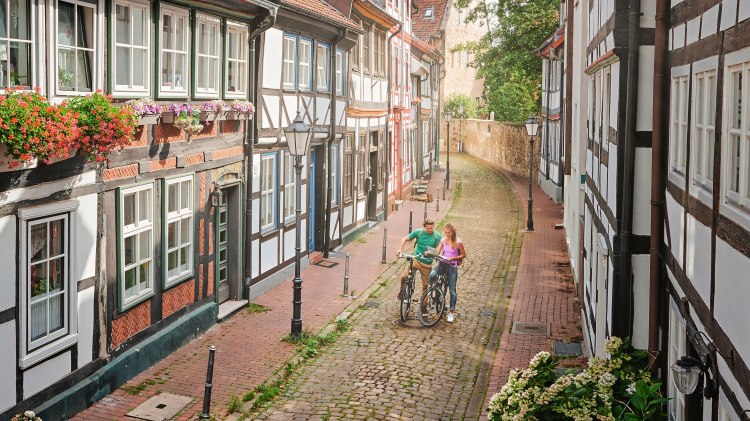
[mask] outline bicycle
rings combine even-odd
[[[415,287],[414,276],[413,259],[416,257],[422,257],[422,255],[409,255],[400,251],[399,258],[405,258],[409,263],[409,269],[407,277],[400,292],[400,319],[402,323],[407,321],[412,301],[412,297]]]
[[[448,286],[447,277],[444,271],[439,270],[436,281],[431,281],[428,287],[421,296],[420,301],[422,304],[422,311],[419,312],[419,318],[420,322],[423,326],[430,327],[438,323],[442,318],[445,312],[445,304]],[[448,263],[440,256],[432,256],[441,263]]]

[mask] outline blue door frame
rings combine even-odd
[[[314,251],[315,237],[315,184],[315,173],[316,153],[314,149],[310,152],[309,172],[308,177],[309,189],[308,212],[308,252]]]

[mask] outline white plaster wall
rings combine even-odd
[[[17,355],[15,346],[3,346],[0,361],[0,411],[4,411],[16,404],[16,365]],[[15,321],[11,321],[0,325],[0,336],[8,343],[15,343],[16,333],[16,325]],[[13,296],[15,294],[2,294]]]
[[[362,220],[365,218],[366,214],[366,204],[364,199],[360,200],[358,200],[357,205],[357,221]]]
[[[279,246],[278,241],[279,243],[278,236],[270,239],[263,241],[260,246],[262,256],[260,270],[262,274],[263,273],[269,270],[274,268],[279,262],[278,249]]]
[[[64,377],[71,372],[71,356],[69,351],[64,353],[37,365],[23,372],[23,398],[26,399],[30,397]]]
[[[252,215],[255,215],[252,219],[252,233],[258,233],[260,230],[259,222],[259,218],[256,216],[259,215],[260,209],[260,200],[258,199],[253,199],[252,202]],[[259,190],[255,190],[253,191],[257,191]]]
[[[723,380],[728,384],[729,389],[733,391],[742,408],[750,408],[750,396],[745,396],[739,383],[733,375],[733,372],[726,362],[721,356],[717,356],[717,366],[719,370],[722,381]],[[728,402],[724,402],[727,408],[731,408]],[[722,393],[721,395],[724,400],[726,399]],[[704,417],[703,419],[709,419]]]
[[[277,28],[271,28],[264,33],[264,45],[262,61],[263,63],[263,79],[262,84],[263,88],[276,89],[281,89],[281,71],[283,43],[283,32]]]
[[[12,292],[16,290],[16,252],[2,252],[0,255],[0,266],[3,276],[0,276],[0,290],[5,291]],[[12,215],[0,218],[0,244],[7,245],[16,245],[16,217]],[[0,295],[0,311],[11,308],[15,306],[15,293],[5,293]],[[8,250],[14,250],[13,247]]]
[[[339,212],[337,211],[332,211],[331,214],[331,227],[330,238],[333,240],[338,239],[340,238],[339,225]]]
[[[617,61],[610,66],[610,71],[611,87],[609,96],[610,100],[610,108],[609,110],[610,114],[609,123],[612,128],[619,131],[618,123],[619,105],[619,94],[620,90],[619,88],[621,67],[621,63]],[[612,157],[610,153],[610,162],[612,161]]]
[[[634,346],[639,349],[648,349],[648,343],[649,302],[650,297],[649,284],[650,278],[649,273],[650,257],[647,253],[646,255],[632,255],[632,267],[634,278],[633,293],[634,291],[634,309],[633,332],[632,342]]]
[[[687,23],[685,44],[688,45],[695,42],[699,39],[700,33],[701,16],[697,16],[689,21]]]
[[[72,269],[75,271],[72,278],[77,280],[89,278],[95,276],[97,219],[98,214],[97,201],[97,194],[92,194],[77,198],[80,204],[75,214],[76,219],[75,224],[76,231],[75,236],[75,261]]]
[[[252,240],[252,261],[251,276],[254,278],[260,275],[259,268],[260,267],[259,260],[259,240]]]
[[[363,95],[362,90],[362,75],[358,72],[354,72],[350,74],[350,78],[352,86],[351,95],[354,99],[361,100]]]
[[[304,113],[305,109],[300,100],[296,96],[290,95],[283,95],[283,102],[286,112],[282,111],[281,114],[280,124],[279,127],[287,127],[295,117],[298,110],[306,121],[304,122],[308,124],[311,122],[306,118]]]
[[[701,39],[705,38],[714,34],[717,32],[719,24],[719,12],[720,4],[717,4],[703,14],[701,28]]]
[[[737,13],[737,0],[723,0],[722,5],[722,9],[720,21],[720,25],[719,30],[723,31],[731,27],[736,23]]]
[[[607,178],[607,189],[609,194],[606,197],[607,202],[613,209],[617,207],[618,199],[616,196],[617,189],[616,186],[616,175],[618,170],[617,159],[618,150],[618,146],[614,144],[610,144],[609,151],[608,172],[613,175]]]
[[[697,221],[694,217],[688,214],[687,219],[686,258],[684,269],[687,276],[705,303],[710,303],[711,269],[711,229]]]
[[[316,112],[315,116],[318,120],[317,124],[327,126],[330,119],[330,99],[326,97],[317,97],[316,102]]]
[[[279,128],[279,113],[280,101],[278,96],[272,95],[262,95],[265,104],[268,110],[268,117],[265,112],[257,113],[260,114],[261,124],[261,128],[267,129],[270,128]]]
[[[88,171],[72,177],[52,182],[43,183],[32,188],[23,188],[11,189],[4,191],[0,198],[0,205],[26,200],[45,198],[56,192],[73,190],[73,188],[86,186],[96,183],[96,171]]]
[[[95,288],[92,286],[78,293],[78,367],[84,366],[93,360],[94,324],[94,314]]]
[[[714,301],[721,304],[715,306],[714,311],[715,318],[726,334],[732,341],[742,358],[746,361],[750,358],[750,335],[748,335],[748,326],[747,297],[750,297],[750,283],[747,275],[750,271],[750,260],[717,237],[716,244],[716,277]]]
[[[669,225],[666,227],[669,237],[665,236],[664,241],[669,245],[668,240],[671,238],[672,254],[682,267],[682,252],[684,245],[684,240],[682,235],[683,231],[683,209],[667,192],[666,197],[666,207]]]
[[[282,261],[285,261],[293,257],[294,257],[295,253],[296,229],[293,229],[283,233],[283,256]],[[306,236],[303,235],[301,238]]]
[[[363,90],[362,95],[362,99],[365,101],[373,101],[373,90],[368,87],[371,87],[373,82],[371,77],[367,75],[362,75],[362,85],[363,83],[362,90]]]
[[[343,217],[343,222],[345,226],[347,226],[353,222],[353,205],[350,204],[344,208]]]
[[[650,214],[651,172],[652,157],[651,152],[651,148],[636,148],[635,155],[634,188],[633,217],[633,233],[641,235],[650,235]]]
[[[677,49],[681,48],[685,46],[686,28],[686,24],[682,24],[672,29],[673,35],[673,49]]]
[[[636,109],[637,114],[636,123],[636,131],[652,131],[653,91],[654,46],[641,46],[639,50],[638,90],[638,103]]]
[[[737,21],[740,22],[750,18],[750,1],[744,0],[740,0],[740,2],[738,12]]]

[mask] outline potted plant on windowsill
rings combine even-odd
[[[124,105],[131,108],[138,119],[138,125],[145,125],[158,124],[161,116],[161,107],[155,103],[153,99],[149,98],[144,98],[140,99],[129,100]]]
[[[161,107],[161,121],[164,123],[173,123],[176,118],[183,112],[191,114],[193,110],[191,105],[186,103],[172,103],[174,104],[165,105]]]
[[[75,115],[64,105],[51,105],[37,88],[33,92],[16,90],[17,91],[6,90],[5,95],[0,96],[0,172],[18,170],[36,167],[38,162],[51,163],[53,159],[68,157],[71,153],[75,153],[75,143],[78,133]]]
[[[205,122],[210,122],[218,120],[223,119],[224,115],[224,102],[220,100],[212,100],[204,103],[200,108],[200,113],[199,117],[200,121]]]
[[[107,160],[107,155],[114,150],[121,150],[133,142],[138,121],[133,109],[129,107],[118,107],[111,103],[111,97],[100,92],[84,97],[75,97],[69,100],[68,106],[76,115],[80,132],[78,143],[80,149],[89,160],[100,162]]]
[[[238,100],[233,100],[229,105],[226,117],[227,120],[243,120],[251,118],[252,114],[254,113],[255,109],[253,105],[250,101]]]
[[[187,143],[192,143],[192,136],[202,131],[204,127],[200,122],[200,111],[196,110],[190,110],[190,112],[184,111],[180,112],[173,122],[174,126],[184,131],[186,136]]]

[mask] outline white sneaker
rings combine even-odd
[[[448,316],[447,317],[447,322],[449,323],[453,323],[454,321],[454,316],[453,312],[449,312]]]

